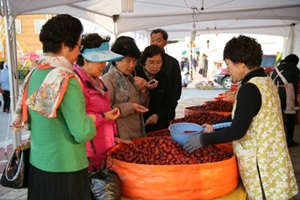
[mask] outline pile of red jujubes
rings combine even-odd
[[[220,114],[215,113],[201,112],[200,113],[186,116],[184,118],[180,118],[172,120],[171,123],[186,122],[195,123],[201,125],[205,123],[210,124],[216,123],[217,122],[225,118],[225,116]]]
[[[146,137],[153,137],[156,136],[154,137],[159,136],[170,136],[170,132],[169,129],[161,129],[161,130],[150,132],[146,134]]]
[[[233,103],[221,100],[216,100],[218,101],[209,101],[202,105],[198,106],[189,107],[189,109],[200,111],[210,111],[227,112],[232,112],[233,107]]]
[[[182,133],[189,134],[196,133],[200,131],[192,130],[186,130]]]
[[[117,149],[112,152],[111,157],[121,161],[140,164],[153,165],[169,165],[192,164],[197,164],[215,162],[225,160],[230,158],[234,155],[224,150],[219,149],[213,145],[205,146],[202,147],[192,153],[185,151],[179,144],[174,141],[168,136],[162,136],[160,137],[150,137],[137,143],[129,144]]]

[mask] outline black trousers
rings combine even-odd
[[[3,111],[9,111],[10,107],[10,91],[4,90],[3,91],[3,95],[2,93],[4,102],[3,108]]]
[[[286,120],[285,124],[286,132],[286,138],[288,142],[291,141],[293,141],[294,133],[295,126],[296,120],[296,114],[285,114]]]

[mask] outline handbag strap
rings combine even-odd
[[[93,150],[94,154],[97,154],[96,148],[92,139],[91,138],[90,144],[91,142],[91,146]]]
[[[89,162],[93,168],[93,171],[97,171],[97,167],[95,165],[89,157],[87,157],[87,158]],[[93,149],[94,154],[98,153],[97,152],[93,141],[92,139],[90,140],[92,151]]]
[[[4,174],[7,180],[10,181],[15,181],[17,179],[20,172],[22,168],[23,160],[24,153],[23,151],[24,149],[19,148],[18,149],[19,145],[15,150],[14,152],[8,161],[8,163],[5,168],[5,174]],[[18,167],[17,171],[13,177],[11,178],[8,177],[9,166],[11,166],[13,158],[18,156],[17,155],[16,155],[18,152],[18,150],[21,154],[21,156],[18,163]]]
[[[284,84],[288,84],[287,80],[285,78],[282,74],[281,72],[285,71],[284,70],[278,71],[280,70],[276,67],[275,66],[276,73],[277,71],[277,76],[272,80],[276,81],[274,80],[279,76]]]
[[[87,157],[89,162],[93,168],[93,171],[98,171],[97,167],[95,165],[89,157]],[[93,139],[90,140],[91,144],[91,148],[93,149],[94,154],[97,154],[97,151],[93,141]],[[105,156],[101,164],[101,166],[99,170],[104,169],[106,164],[106,156]],[[111,167],[110,165],[109,169]]]

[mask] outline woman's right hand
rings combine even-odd
[[[113,109],[109,111],[104,113],[106,119],[108,120],[112,120],[112,121],[116,120],[119,116],[120,115],[120,111],[119,108],[116,107],[114,108]]]
[[[141,113],[145,113],[145,112],[149,111],[149,109],[143,106],[136,103],[133,103],[133,105],[135,112]]]

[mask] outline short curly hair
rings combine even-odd
[[[141,55],[141,53],[136,44],[134,39],[128,36],[121,36],[117,38],[111,48],[111,52],[112,50],[113,52],[124,56],[124,57],[128,56],[137,59],[139,59]],[[115,62],[112,62],[113,65],[115,65]]]
[[[165,53],[164,49],[163,49],[156,45],[151,45],[147,47],[146,47],[143,52],[140,60],[143,66],[144,65],[145,67],[145,63],[147,59],[148,58],[152,58],[152,57],[157,55],[161,55],[163,63],[164,63]]]
[[[261,46],[255,39],[247,36],[241,35],[233,38],[226,43],[223,54],[223,59],[229,59],[234,63],[243,63],[249,68],[247,69],[252,69],[260,66],[261,64],[263,52]]]
[[[43,51],[44,53],[48,52],[57,53],[61,50],[61,46],[63,42],[65,45],[72,49],[76,46],[81,34],[83,30],[83,27],[79,19],[78,19],[67,14],[59,14],[61,15],[57,15],[46,22],[42,27],[39,37],[40,40],[43,45]]]

